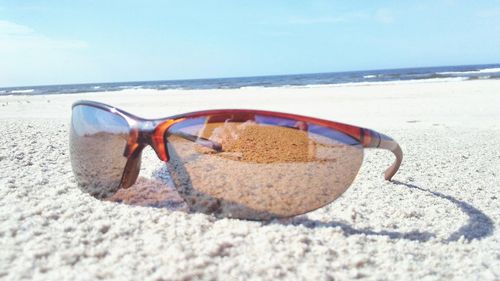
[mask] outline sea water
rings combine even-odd
[[[0,95],[37,95],[116,91],[132,89],[154,89],[158,90],[177,89],[229,89],[255,87],[320,87],[336,85],[350,85],[392,83],[425,82],[430,81],[456,81],[469,80],[500,79],[500,64],[483,65],[451,66],[376,70],[302,74],[244,77],[203,79],[148,81],[99,83],[56,85],[34,86],[0,88]]]

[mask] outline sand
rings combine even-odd
[[[37,280],[201,280],[344,280],[353,279],[376,280],[500,280],[500,199],[500,80],[480,81],[413,83],[361,86],[182,91],[163,91],[143,90],[51,96],[0,96],[0,276],[2,280],[32,279]],[[367,127],[394,137],[405,151],[403,163],[393,182],[384,181],[382,173],[393,161],[392,155],[386,151],[366,150],[362,168],[350,188],[332,204],[311,213],[290,219],[261,222],[218,218],[200,213],[187,213],[185,205],[174,191],[166,167],[149,148],[145,151],[138,184],[103,201],[81,191],[74,180],[68,154],[70,103],[80,99],[95,100],[115,105],[143,117],[161,117],[189,111],[219,108],[253,108],[298,113]]]

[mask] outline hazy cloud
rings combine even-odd
[[[389,9],[381,8],[383,9],[379,9],[375,12],[374,17],[375,20],[382,23],[389,24],[394,22],[394,18],[391,11]]]
[[[369,15],[363,12],[358,12],[354,13],[347,13],[342,15],[334,16],[307,17],[293,17],[288,19],[285,23],[292,24],[302,25],[325,24],[346,23],[361,20],[368,19]]]
[[[0,75],[0,85],[7,86],[26,84],[39,84],[54,83],[51,81],[58,81],[58,77],[76,72],[75,66],[81,68],[85,65],[86,61],[83,57],[88,46],[86,42],[79,40],[71,40],[56,38],[52,38],[38,32],[28,26],[5,20],[0,20],[0,56],[1,60]]]
[[[478,11],[476,14],[478,17],[483,18],[500,18],[500,7],[494,7],[496,8],[487,9]]]
[[[294,18],[292,19],[287,23],[292,24],[302,24],[306,25],[311,24],[325,24],[332,23],[345,22],[346,20],[345,18],[339,17],[321,17],[317,18]]]
[[[34,32],[31,28],[11,22],[2,20],[0,20],[0,36],[11,35],[24,35]]]
[[[36,49],[40,50],[47,49],[82,49],[88,46],[86,42],[79,40],[56,39],[48,37],[38,33],[33,29],[27,26],[4,20],[0,20],[0,51],[17,51],[29,49],[32,50]]]
[[[358,12],[346,13],[341,15],[329,16],[307,17],[292,17],[285,20],[281,22],[283,23],[295,25],[305,25],[326,24],[351,23],[361,21],[368,21],[372,20],[380,23],[389,24],[394,22],[394,17],[392,11],[388,9],[382,8],[370,13],[361,11],[362,12]]]
[[[450,6],[454,6],[454,5],[458,4],[459,1],[455,0],[441,0],[441,2],[445,4]]]

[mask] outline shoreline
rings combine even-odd
[[[193,89],[221,89],[225,88],[236,89],[247,87],[319,87],[332,85],[339,86],[353,84],[366,84],[419,82],[473,80],[494,79],[500,79],[500,64],[491,63],[487,64],[460,65],[450,66],[427,66],[386,69],[375,69],[311,73],[298,73],[271,75],[202,78],[159,80],[119,81],[98,82],[94,81],[78,83],[50,84],[35,84],[23,86],[0,86],[0,94],[26,94],[31,93],[35,95],[49,93],[72,93],[97,92],[101,89],[112,91],[126,89],[155,89],[159,90],[168,89],[188,90]]]
[[[0,97],[27,96],[41,96],[64,95],[72,95],[94,93],[104,93],[125,92],[134,91],[138,92],[145,91],[156,91],[160,92],[171,91],[213,91],[256,89],[277,89],[281,88],[288,89],[303,89],[349,87],[388,85],[413,84],[420,84],[458,82],[487,81],[491,81],[500,80],[500,78],[472,79],[465,77],[448,77],[444,78],[415,79],[403,80],[378,81],[358,82],[333,83],[323,84],[292,85],[270,86],[248,86],[220,88],[177,88],[165,89],[145,88],[141,86],[134,88],[123,89],[119,90],[99,91],[86,91],[70,93],[56,93],[28,94],[34,92],[34,89],[23,89],[26,88],[32,88],[56,86],[59,85],[35,86],[9,87],[0,88]],[[17,88],[24,88],[21,90],[16,90],[9,94],[5,94],[6,89],[15,89]],[[98,83],[88,83],[84,84],[74,84],[77,85],[89,85],[100,84]],[[68,86],[72,84],[64,84],[63,86]]]
[[[118,92],[93,92],[81,94],[42,95],[28,96],[0,96],[0,119],[28,119],[32,118],[51,119],[69,119],[72,104],[78,100],[94,100],[115,106],[145,118],[160,118],[198,110],[231,108],[254,109],[288,112],[320,118],[336,120],[342,122],[367,127],[374,126],[386,120],[391,120],[383,127],[396,128],[407,125],[406,121],[419,121],[413,126],[419,126],[422,121],[431,122],[434,118],[436,123],[440,122],[461,127],[499,128],[500,124],[490,117],[497,112],[496,104],[499,104],[500,80],[474,80],[473,81],[387,84],[382,85],[304,88],[266,88],[187,90],[126,90]],[[465,105],[475,103],[478,98],[484,100],[479,111]],[[418,107],[421,111],[406,118],[408,106]],[[475,116],[480,120],[473,124],[467,121],[468,116]],[[455,114],[461,110],[463,114]],[[454,118],[447,117],[454,114]]]

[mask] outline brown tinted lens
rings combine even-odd
[[[125,119],[117,115],[107,111],[93,107],[84,105],[78,105],[73,108],[70,136],[70,155],[74,174],[79,185],[83,190],[96,197],[103,198],[110,196],[118,189],[127,160],[124,156],[124,152],[129,134],[129,127]]]
[[[225,116],[211,116],[183,121],[172,126],[167,133],[167,144],[170,156],[168,167],[177,188],[192,210],[224,216],[249,219],[265,219],[298,215],[321,207],[333,201],[347,189],[354,179],[362,163],[363,153],[360,143],[348,136],[332,129],[301,121],[262,116],[248,116],[236,118]],[[197,143],[187,139],[185,135],[194,135],[222,145],[222,151],[217,151],[201,144],[207,141]]]

